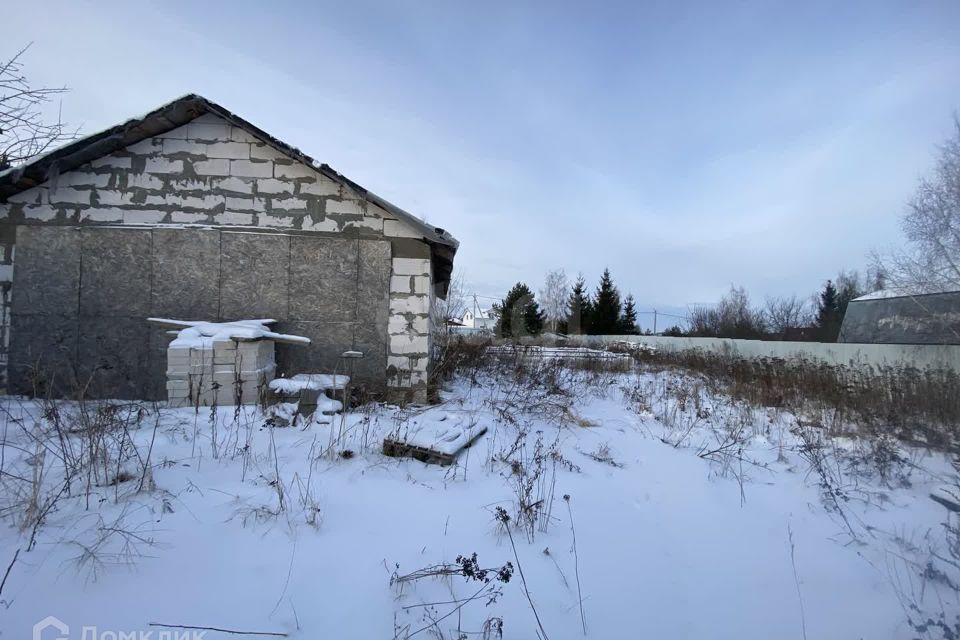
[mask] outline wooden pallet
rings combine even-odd
[[[463,446],[454,453],[449,454],[432,449],[389,438],[385,438],[383,444],[383,454],[390,457],[410,457],[425,463],[446,466],[453,464],[462,451],[470,447],[479,438],[487,432],[487,428],[485,427],[480,430]]]

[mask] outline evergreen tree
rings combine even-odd
[[[838,292],[832,281],[828,280],[820,294],[819,298],[816,323],[818,328],[820,341],[825,342],[835,342],[839,333],[842,317],[840,313]]]
[[[583,275],[579,274],[577,279],[571,291],[568,302],[567,333],[579,335],[588,333],[590,314],[591,316],[592,305]]]
[[[500,337],[515,338],[525,335],[537,335],[542,331],[543,323],[543,315],[529,287],[523,283],[517,283],[508,293],[506,297],[498,306],[500,312],[497,327],[497,333]]]
[[[628,294],[625,300],[620,318],[620,333],[627,335],[638,335],[637,316],[634,299],[632,294]]]
[[[605,269],[595,295],[589,325],[589,333],[595,335],[614,335],[620,330],[621,303],[619,293],[612,280],[609,269]]]

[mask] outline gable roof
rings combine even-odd
[[[188,94],[141,116],[71,142],[39,156],[26,163],[0,171],[0,203],[6,202],[9,197],[46,182],[50,177],[72,170],[86,163],[141,141],[167,132],[190,122],[200,116],[208,113],[216,115],[293,158],[313,168],[328,178],[349,188],[368,201],[386,210],[420,234],[430,246],[436,271],[436,279],[444,292],[452,271],[453,258],[459,245],[458,241],[445,229],[431,225],[347,178],[328,165],[316,161],[296,148],[276,138],[216,103],[196,94]]]

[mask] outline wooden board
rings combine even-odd
[[[432,449],[385,437],[383,444],[383,454],[390,457],[410,457],[428,464],[437,464],[445,466],[453,464],[461,452],[470,446],[487,431],[486,426],[477,432],[468,442],[454,453],[449,454]]]

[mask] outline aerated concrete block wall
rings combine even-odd
[[[12,289],[10,348],[16,351],[18,340],[38,346],[28,334],[47,331],[17,321],[35,310],[21,299],[76,294],[82,288],[85,301],[102,295],[105,312],[90,308],[84,317],[137,317],[142,311],[187,319],[232,319],[269,316],[288,320],[282,330],[308,335],[327,355],[345,343],[384,344],[385,353],[373,353],[382,382],[424,399],[429,356],[429,313],[432,287],[431,250],[416,231],[356,192],[220,118],[207,113],[188,124],[93,161],[0,203],[0,285]],[[149,262],[150,285],[146,293],[107,286],[101,291],[89,281],[59,288],[57,275],[31,281],[40,291],[31,293],[18,286],[18,265],[24,251],[17,238],[25,227],[182,227],[194,231],[170,247],[160,236],[122,238],[112,269],[125,264],[135,272]],[[252,254],[235,233],[223,246],[203,229],[262,232]],[[286,346],[278,347],[278,359],[300,367],[308,357]],[[109,333],[84,327],[84,337],[73,335],[73,341],[108,340]],[[255,272],[239,290],[230,283],[236,272]],[[173,292],[183,300],[160,305],[144,303],[144,296],[168,300]],[[371,305],[369,296],[382,288],[386,293],[382,304]],[[301,237],[327,237],[331,243],[308,245]],[[354,250],[356,258],[345,262],[339,258],[344,250]],[[366,358],[353,366],[370,368],[372,362]],[[384,241],[378,249],[363,240]],[[157,250],[171,258],[154,260]],[[40,268],[34,259],[26,268]],[[232,268],[222,270],[222,259]],[[299,283],[296,291],[285,284]]]

